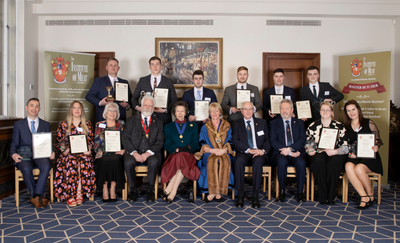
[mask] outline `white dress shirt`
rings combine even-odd
[[[317,94],[316,95],[317,98],[319,94],[319,82],[316,82],[315,86]],[[313,93],[314,95],[313,88],[314,84],[313,86],[310,82],[309,85],[309,87],[311,91],[311,93]]]
[[[31,127],[31,121],[32,121],[36,122],[34,124],[34,126],[36,130],[36,132],[38,132],[39,120],[38,116],[35,120],[30,119],[32,118],[27,117],[28,125],[29,128],[32,134]]]

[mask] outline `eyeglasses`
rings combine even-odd
[[[255,109],[253,108],[242,108],[242,110],[246,111],[250,111]]]
[[[118,111],[116,110],[108,110],[108,112],[111,112],[116,113]]]
[[[331,112],[333,110],[329,109],[322,109],[319,111],[324,112]]]

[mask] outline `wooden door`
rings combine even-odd
[[[113,58],[115,58],[115,52],[85,52],[83,53],[88,53],[95,54],[95,61],[94,68],[95,66],[94,74],[94,78],[99,77],[106,76],[107,74],[106,66],[107,64],[107,60]]]

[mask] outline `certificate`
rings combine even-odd
[[[162,88],[155,88],[155,97],[154,97],[156,102],[155,103],[155,107],[166,108],[167,108],[168,104],[168,89]]]
[[[280,114],[280,103],[283,98],[283,95],[271,95],[270,98],[271,109],[269,110],[271,110],[271,114]]]
[[[296,101],[297,118],[298,117],[300,119],[304,118],[308,119],[313,117],[312,116],[310,102],[311,101],[307,100],[305,101]]]
[[[209,111],[208,113],[209,105],[209,101],[205,100],[196,100],[195,103],[195,113],[196,121],[203,121],[203,120],[208,118],[209,116]]]
[[[336,142],[338,133],[338,129],[332,128],[327,128],[323,127],[321,132],[319,141],[318,145],[318,149],[334,149],[335,147]]]
[[[115,91],[115,100],[118,101],[123,101],[127,102],[129,101],[128,94],[128,85],[129,84],[120,82],[116,82],[114,83]]]
[[[105,130],[105,152],[117,152],[121,150],[121,142],[120,131],[112,130]]]
[[[70,135],[69,137],[70,149],[70,153],[73,154],[78,153],[82,153],[88,151],[88,147],[86,137],[87,136],[83,134],[81,135]]]
[[[375,134],[372,133],[368,134],[363,134],[359,133],[361,134],[357,134],[357,150],[356,154],[357,158],[376,158],[376,153],[372,150],[372,146],[375,146]]]
[[[240,109],[241,109],[244,102],[249,102],[250,100],[251,94],[251,90],[238,89],[236,98],[237,97],[236,101],[237,107],[235,108]]]
[[[36,133],[32,134],[32,141],[33,159],[46,158],[50,158],[52,153],[52,136],[51,132],[47,132],[49,133]]]

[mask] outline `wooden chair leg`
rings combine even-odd
[[[379,173],[378,178],[378,188],[377,186],[378,192],[378,205],[382,204],[381,203],[381,176]]]
[[[276,198],[278,198],[279,194],[279,184],[278,186],[279,181],[278,183],[277,169],[275,171],[275,184],[274,182],[275,190]]]
[[[15,195],[16,207],[19,207],[19,179],[17,170],[15,170]]]
[[[309,201],[310,185],[310,168],[308,167],[306,167],[306,201]]]
[[[196,201],[197,193],[197,181],[193,181],[193,187],[194,199],[194,203]]]
[[[271,192],[272,176],[272,169],[271,167],[268,173],[268,200],[271,200]]]
[[[155,190],[154,188],[155,192],[155,200],[157,200],[158,196],[158,184],[159,178],[157,173],[156,177],[155,186]]]

